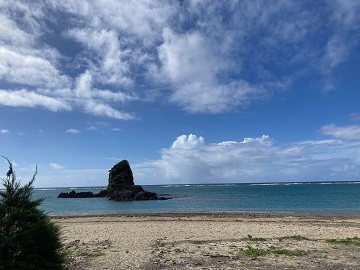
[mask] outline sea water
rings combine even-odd
[[[256,184],[210,184],[178,185],[153,185],[143,186],[146,190],[171,197],[169,200],[143,201],[119,202],[109,200],[105,198],[78,198],[74,199],[56,198],[59,193],[74,190],[78,192],[83,191],[89,191],[97,193],[106,187],[70,188],[51,188],[35,189],[33,198],[44,198],[41,208],[47,213],[52,216],[90,215],[107,214],[135,214],[158,213],[252,213],[282,215],[337,215],[360,216],[360,182],[323,182],[321,183],[278,183]]]

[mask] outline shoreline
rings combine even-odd
[[[288,268],[295,269],[356,269],[360,262],[358,256],[360,249],[360,217],[318,216],[282,216],[251,214],[203,213],[160,213],[155,214],[122,214],[56,217],[51,219],[62,228],[65,247],[71,256],[68,266],[70,270],[81,269],[138,269],[142,270],[171,269],[280,269]],[[356,244],[339,246],[329,242],[333,239],[353,239]],[[254,250],[262,250],[267,254],[256,258],[243,253],[250,247]],[[274,251],[292,254],[303,254],[298,256],[283,255],[275,254]]]
[[[222,212],[160,212],[156,213],[115,213],[93,214],[62,215],[47,215],[52,219],[77,218],[107,217],[186,217],[207,216],[216,218],[217,217],[235,217],[233,218],[239,217],[246,218],[265,217],[263,218],[270,217],[278,218],[287,217],[309,218],[330,219],[338,218],[341,219],[356,219],[360,218],[360,215],[340,214],[332,215],[334,214],[324,214],[303,212],[293,213],[277,213],[255,212],[240,213]]]

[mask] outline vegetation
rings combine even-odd
[[[270,254],[276,254],[290,256],[303,256],[309,254],[309,252],[308,251],[294,250],[296,251],[285,249],[276,249],[275,247],[271,247],[271,248],[267,250],[259,248],[255,248],[249,245],[247,245],[246,249],[241,249],[242,253],[245,255],[250,256],[255,258],[260,256],[264,256]]]
[[[360,238],[356,237],[351,237],[353,238],[339,239],[332,239],[326,240],[326,242],[334,244],[340,244],[349,245],[353,245],[360,246]]]
[[[15,173],[12,168],[12,164],[8,158],[4,157],[9,165],[9,169],[6,179],[2,179],[3,181],[4,190],[0,192],[0,270],[20,270],[25,269],[30,270],[34,269],[39,270],[51,269],[54,270],[63,269],[63,264],[65,259],[65,255],[62,251],[62,245],[60,237],[60,230],[43,211],[39,210],[38,206],[42,203],[43,199],[32,200],[33,190],[33,185],[37,172],[37,168],[29,183],[23,186],[16,179]]]
[[[289,256],[303,256],[309,254],[309,252],[308,251],[294,250],[296,251],[286,249],[282,249],[276,250],[277,249],[271,251],[271,253],[275,254],[279,254]]]
[[[247,248],[242,250],[243,254],[247,255],[248,256],[255,257],[268,255],[266,254],[270,253],[266,250],[259,248],[255,248],[249,245],[246,247]]]
[[[247,236],[248,240],[253,241],[266,241],[267,239],[266,238],[258,237],[254,237],[250,235]]]
[[[296,250],[280,249],[276,249],[276,247],[272,246],[271,245],[269,249],[264,249],[252,247],[251,245],[247,245],[245,249],[240,249],[241,252],[245,255],[250,256],[255,258],[260,256],[264,256],[270,254],[274,254],[290,256],[303,256],[309,254],[309,252],[307,251]],[[285,239],[292,239],[300,241],[301,240],[305,239],[307,238],[297,235],[293,235],[295,236],[291,236],[281,237],[277,239],[281,242]],[[267,241],[267,239],[260,237],[254,237],[250,235],[247,236],[248,241]]]

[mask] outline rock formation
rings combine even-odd
[[[164,200],[168,199],[164,197],[160,197],[155,193],[146,191],[140,186],[134,184],[133,174],[129,164],[127,160],[123,160],[115,165],[113,167],[109,172],[109,176],[107,189],[101,191],[97,194],[93,194],[92,192],[78,192],[72,191],[67,193],[63,192],[58,195],[58,198],[82,198],[103,197],[107,197],[111,200],[120,201],[147,200]]]
[[[125,187],[135,185],[134,183],[132,171],[129,164],[127,160],[122,160],[122,161],[113,166],[113,167],[109,172],[108,185],[107,189],[109,192],[113,190],[119,190]]]
[[[109,172],[109,178],[105,196],[110,198],[112,200],[121,201],[144,200],[155,200],[159,199],[155,193],[146,191],[140,186],[134,184],[133,176],[132,171],[129,164],[127,160],[123,160],[115,165],[113,167]]]

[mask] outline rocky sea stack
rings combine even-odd
[[[149,200],[163,200],[168,198],[160,197],[155,193],[144,190],[140,185],[135,185],[132,171],[129,164],[127,160],[122,160],[122,161],[113,166],[113,168],[109,172],[109,176],[107,189],[101,191],[97,194],[93,194],[92,192],[78,192],[72,191],[67,193],[65,192],[59,194],[57,198],[82,198],[103,197],[107,197],[111,200],[120,201]]]

